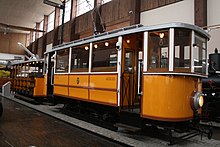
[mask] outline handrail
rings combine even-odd
[[[3,85],[2,88],[2,96],[9,96],[10,94],[11,82],[9,81]]]

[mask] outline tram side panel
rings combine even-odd
[[[115,74],[111,74],[113,75],[107,74],[109,75],[90,75],[90,91],[89,89],[90,96],[90,100],[98,103],[102,103],[110,105],[114,105],[117,106],[117,75]]]
[[[72,99],[77,99],[101,104],[117,106],[118,101],[117,92],[117,75],[115,74],[108,74],[98,75],[100,74],[94,75],[65,75],[55,74],[54,77],[54,95],[65,97]]]
[[[68,75],[54,75],[54,95],[63,96],[68,96]]]
[[[184,121],[191,120],[193,117],[193,111],[190,104],[190,98],[193,91],[197,91],[199,83],[198,82],[198,78],[187,76],[172,76],[150,75],[144,75],[144,86],[143,97],[142,102],[143,100],[142,116],[146,118],[149,118],[157,120],[174,121]]]
[[[39,77],[35,77],[34,79],[35,83],[34,86],[35,84],[34,89],[33,96],[36,97],[41,97],[46,96],[46,93],[44,92],[46,88],[45,82],[45,78],[44,77],[40,77],[39,79]]]
[[[88,100],[89,94],[88,86],[89,84],[89,76],[87,75],[69,75],[69,97],[73,97],[81,99]]]

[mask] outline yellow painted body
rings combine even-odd
[[[54,75],[54,84],[60,85],[64,85],[68,86],[68,75]]]
[[[116,106],[117,102],[117,92],[110,91],[98,90],[90,90],[90,100],[95,101],[101,103],[115,104]]]
[[[98,88],[109,89],[116,89],[117,87],[117,75],[91,75],[90,78],[90,87]]]
[[[117,99],[117,75],[115,74],[101,75],[62,75],[56,74],[58,75],[54,75],[54,94],[57,95],[66,96],[73,99],[80,99],[88,101],[90,101],[98,103],[103,103],[109,105],[116,105],[118,104]]]
[[[21,78],[15,78],[13,81],[13,85],[12,85],[14,90],[17,91],[22,90],[28,92],[32,91],[33,89],[33,93],[29,94],[30,96],[37,97],[45,97],[47,95],[46,92],[47,87],[46,86],[46,81],[44,77],[37,77],[31,78],[27,77],[23,77]]]
[[[56,94],[65,96],[69,96],[68,91],[68,87],[64,86],[54,86],[54,92],[55,96]]]
[[[84,88],[74,88],[70,87],[69,90],[69,96],[72,97],[84,99],[88,100],[88,89]]]
[[[44,78],[44,82],[43,85],[44,83],[43,95],[45,95],[46,97],[47,93],[47,76],[45,74]]]
[[[144,75],[143,83],[143,85],[142,111],[141,115],[146,118],[154,119],[156,120],[177,121],[190,120],[193,116],[193,111],[191,108],[190,101],[190,97],[193,91],[196,90],[197,92],[199,83],[198,82],[198,78],[195,78],[187,76],[171,76],[149,75]]]
[[[69,86],[77,86],[88,87],[88,83],[89,77],[88,75],[69,75]]]
[[[46,88],[44,81],[45,83],[45,79],[41,77],[42,78],[35,77],[34,80],[35,78],[35,83],[33,96],[35,97],[40,96],[46,96],[46,94],[44,92]]]

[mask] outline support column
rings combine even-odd
[[[139,24],[140,22],[140,7],[141,1],[139,0],[130,0],[131,6],[131,10],[128,12],[130,16],[130,25]]]
[[[76,19],[75,21],[76,15],[76,9],[77,11],[76,4],[76,0],[71,0],[71,8],[70,23],[70,28],[69,26],[70,30],[70,34],[71,32],[70,37],[70,41],[76,40],[80,38],[79,37],[76,33],[75,35],[75,28],[76,24],[75,23]]]
[[[59,40],[58,36],[59,32],[59,21],[60,19],[59,18],[63,16],[60,16],[60,9],[56,7],[55,10],[55,18],[54,22],[55,20],[54,27],[54,33],[53,42],[53,46],[58,45],[59,44]]]
[[[47,41],[47,37],[48,23],[48,15],[44,15],[44,21],[43,26],[44,24],[43,31],[44,29],[43,38],[43,42],[42,47],[41,56],[44,57],[44,53],[46,50]]]
[[[44,33],[43,32],[44,36],[47,32],[48,28],[48,15],[44,15],[44,20],[42,21],[44,21],[43,25],[44,25],[43,29]]]
[[[201,27],[206,26],[207,26],[207,0],[194,0],[194,12],[195,18],[194,22],[195,20],[195,25],[197,25]]]
[[[39,36],[39,32],[35,32],[35,39],[34,52],[32,53],[37,54],[38,52],[38,42]],[[36,23],[36,29],[39,30],[40,28],[40,23]]]
[[[39,37],[39,32],[36,32],[35,35],[35,39],[36,41]],[[36,23],[36,29],[39,30],[40,28],[40,23]]]

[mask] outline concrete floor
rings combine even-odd
[[[0,120],[0,147],[27,147],[32,146],[41,147],[45,146],[49,147],[53,146],[62,147],[66,146],[83,147],[95,146],[96,147],[120,147],[121,145],[107,139],[81,129],[49,116],[41,113],[35,110],[29,108],[10,100],[4,99],[4,112],[2,117]]]
[[[62,143],[67,146],[122,146],[120,145],[147,147],[156,146],[158,147],[163,146],[167,146],[167,142],[157,139],[149,137],[144,135],[127,133],[122,131],[113,131],[73,118],[60,113],[59,109],[63,106],[61,105],[54,106],[42,105],[35,105],[31,104],[19,99],[14,98],[12,94],[11,96],[3,99],[3,103],[5,111],[1,120],[7,119],[4,121],[0,122],[0,144],[1,142],[5,143],[0,146],[11,146],[11,138],[16,147],[17,138],[20,143],[19,135],[17,136],[12,135],[7,138],[7,136],[5,132],[9,132],[13,133],[16,129],[20,127],[20,131],[16,132],[22,136],[23,142],[28,143],[21,146],[60,146]],[[209,140],[205,137],[201,140],[201,136],[197,136],[181,143],[172,146],[178,147],[181,146],[198,146],[202,147],[213,146],[220,146],[220,131],[218,128],[214,130],[214,139]],[[9,115],[6,111],[8,107],[12,110],[8,111],[12,113],[18,112],[17,116],[24,115],[21,119]],[[45,113],[48,119],[40,119]],[[30,108],[37,110],[30,113],[25,112],[31,110]],[[43,124],[51,126],[49,129],[45,128]],[[68,126],[68,128],[63,130],[60,127],[63,126]],[[87,140],[96,143],[92,144],[86,142]],[[36,143],[34,145],[32,139],[36,139]],[[23,104],[17,108],[17,103]],[[105,136],[100,138],[93,134],[97,134],[99,136]],[[74,136],[74,133],[79,134],[72,138],[71,137]],[[34,133],[29,133],[28,129],[29,129]],[[18,120],[18,125],[12,124],[17,122]],[[7,106],[7,104],[11,104],[11,107]],[[10,125],[3,126],[4,123]],[[26,125],[22,124],[27,121]],[[57,136],[58,139],[53,139]],[[66,138],[63,141],[62,137]],[[44,130],[49,130],[49,134],[48,132]],[[89,136],[91,135],[95,137],[95,138]],[[58,128],[55,131],[54,128]],[[42,136],[43,140],[40,140]],[[41,145],[37,145],[38,142]],[[71,138],[69,141],[68,138]],[[54,117],[52,118],[48,116]]]

